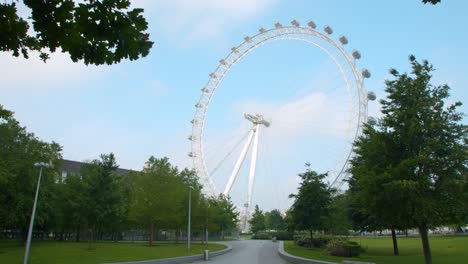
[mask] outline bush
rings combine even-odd
[[[327,235],[320,235],[322,234],[314,236],[313,235],[312,240],[309,235],[300,235],[294,236],[294,243],[299,246],[307,247],[312,248],[312,247],[317,248],[321,248],[326,246],[332,239],[332,237]]]
[[[279,240],[293,240],[294,238],[294,234],[293,232],[283,231],[276,231],[278,232],[274,232],[270,235],[273,237],[276,237],[278,241]]]
[[[303,235],[295,235],[294,238],[294,244],[299,246],[306,247],[311,247],[311,241],[309,236]]]
[[[270,233],[266,232],[258,232],[254,234],[251,239],[266,240],[268,240],[272,238],[272,235]]]
[[[341,238],[337,238],[332,240],[325,246],[329,255],[343,257],[354,257],[359,256],[361,252],[362,253],[364,252],[364,248],[363,248],[356,242]]]

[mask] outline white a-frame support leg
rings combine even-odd
[[[256,169],[256,165],[258,149],[258,141],[260,124],[256,124],[254,128],[254,130],[255,136],[252,150],[251,163],[248,182],[248,193],[247,200],[246,209],[249,209],[251,203],[254,184],[254,181]]]
[[[250,132],[248,138],[248,139],[242,150],[240,155],[235,165],[228,182],[225,189],[223,193],[226,197],[228,195],[234,183],[245,158],[248,150],[250,146],[253,136],[255,132],[255,126]]]

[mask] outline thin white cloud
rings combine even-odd
[[[313,93],[282,105],[268,104],[254,101],[244,102],[236,106],[237,112],[258,113],[262,114],[266,119],[271,119],[273,129],[269,129],[268,131],[273,140],[280,142],[287,143],[289,139],[293,139],[305,135],[321,135],[334,136],[341,139],[349,137],[349,122],[352,118],[352,113],[344,113],[347,103],[345,97],[332,98],[321,92],[319,93]]]
[[[276,0],[238,0],[234,1],[228,0],[175,0],[155,1],[145,0],[134,4],[135,8],[138,5],[145,8],[145,12],[148,16],[150,23],[150,27],[154,23],[162,34],[174,41],[178,42],[181,46],[189,46],[195,43],[210,41],[215,37],[221,37],[223,33],[232,28],[246,22],[250,19],[257,17],[268,9]]]
[[[39,59],[37,53],[32,52],[29,59],[25,59],[21,57],[17,58],[8,53],[0,53],[0,67],[2,70],[2,83],[0,87],[0,92],[5,95],[41,94],[58,89],[66,88],[70,84],[75,84],[80,82],[84,82],[102,75],[108,71],[108,67],[87,66],[82,63],[73,63],[67,54],[63,53],[56,53],[52,54],[50,59],[45,63]]]

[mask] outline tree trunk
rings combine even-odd
[[[394,228],[391,229],[393,243],[393,247],[394,255],[399,255],[399,251],[397,241],[396,233]]]
[[[94,241],[95,237],[95,225],[93,225],[91,229],[90,239],[89,237],[88,242],[88,249],[91,249],[92,247],[92,242]]]
[[[150,247],[153,246],[153,241],[154,227],[154,223],[151,223],[150,228],[150,232],[149,245]]]
[[[89,240],[88,239],[87,232],[88,234],[88,228],[87,223],[86,223],[82,225],[82,239],[85,241]]]
[[[74,241],[79,242],[80,240],[80,226],[78,225],[76,229],[76,240]]]
[[[418,227],[422,242],[423,250],[426,264],[432,264],[432,257],[430,249],[428,234],[428,230],[426,225],[422,225]]]

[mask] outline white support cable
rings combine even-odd
[[[242,136],[240,140],[238,140],[235,144],[228,152],[223,158],[224,159],[221,159],[210,173],[210,175],[214,175],[224,162],[225,162],[227,158],[231,156],[231,155],[237,148],[244,139],[250,134],[250,130]]]

